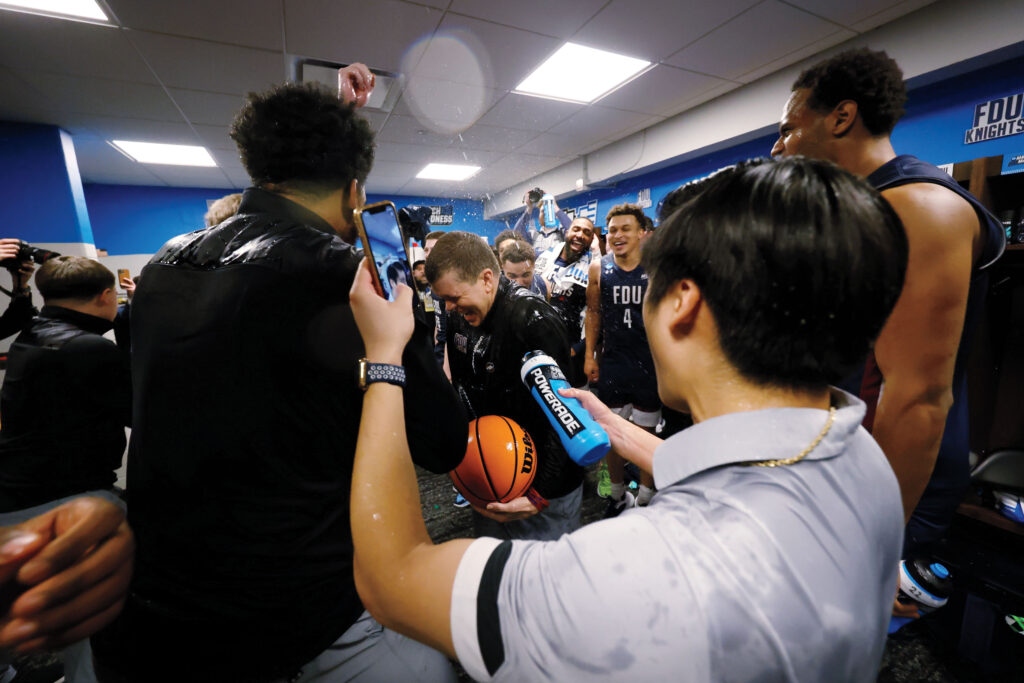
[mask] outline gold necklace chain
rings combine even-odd
[[[783,459],[756,461],[752,461],[741,463],[745,466],[774,467],[785,466],[795,464],[803,459],[816,448],[828,433],[833,424],[836,411],[835,406],[830,406],[828,418],[824,427],[814,440],[798,454],[792,458]]]

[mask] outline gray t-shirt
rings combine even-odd
[[[580,681],[670,680],[683,681],[875,681],[895,593],[903,523],[898,483],[880,448],[860,425],[865,406],[858,399],[835,389],[836,417],[825,439],[799,463],[772,468],[742,466],[745,461],[792,458],[813,442],[828,420],[824,410],[788,408],[734,413],[707,420],[670,438],[656,450],[653,469],[659,491],[648,507],[628,510],[615,519],[597,522],[552,542],[477,540],[470,546],[456,573],[451,610],[452,636],[461,664],[478,681]]]

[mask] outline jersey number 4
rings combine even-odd
[[[629,308],[625,308],[623,316],[623,323],[630,329],[632,328],[631,309]]]

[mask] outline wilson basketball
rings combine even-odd
[[[508,502],[525,494],[531,485],[536,471],[535,452],[532,439],[515,421],[501,416],[489,415],[470,421],[466,454],[459,466],[449,473],[457,489],[474,505],[484,507],[490,502]]]

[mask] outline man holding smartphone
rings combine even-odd
[[[382,627],[366,613],[355,589],[349,507],[352,465],[363,395],[356,377],[373,377],[347,302],[359,258],[353,213],[365,203],[364,183],[373,162],[373,132],[354,107],[365,103],[373,84],[373,75],[361,64],[340,71],[340,97],[311,85],[288,84],[250,95],[230,130],[254,185],[245,191],[237,214],[213,227],[168,241],[145,268],[133,301],[132,326],[135,422],[129,456],[129,521],[137,535],[136,573],[123,615],[93,642],[100,681],[207,681],[350,680],[358,673],[374,680],[456,680],[447,659]],[[437,473],[452,469],[463,455],[468,426],[457,398],[431,353],[432,326],[420,324],[405,350],[409,446],[417,463]]]

